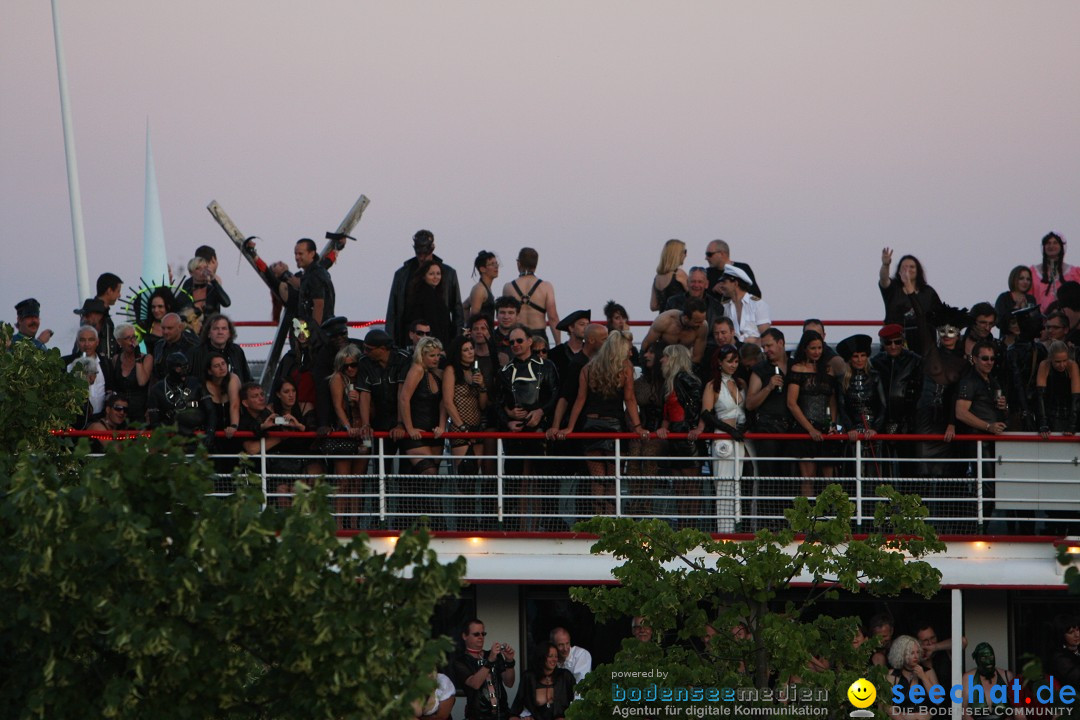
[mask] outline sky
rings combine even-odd
[[[411,236],[422,227],[434,231],[438,255],[455,268],[467,294],[473,258],[481,248],[498,253],[508,282],[520,246],[539,249],[538,276],[554,284],[561,314],[618,299],[635,319],[648,319],[649,288],[664,241],[678,237],[689,245],[687,268],[702,263],[709,239],[726,239],[735,259],[752,264],[774,318],[881,319],[884,310],[875,284],[883,246],[918,256],[943,301],[967,306],[1003,292],[1011,267],[1040,260],[1040,238],[1049,230],[1079,238],[1080,100],[1080,4],[1068,2],[931,1],[711,2],[472,2],[260,1],[59,0],[92,283],[105,270],[137,286],[141,265],[146,127],[150,123],[169,261],[180,269],[199,244],[216,246],[233,319],[268,319],[268,294],[205,208],[216,199],[246,235],[258,235],[264,258],[291,260],[294,241],[334,229],[361,192],[372,201],[334,272],[339,312],[354,320],[383,317],[392,274],[411,254]],[[33,295],[42,302],[42,325],[73,338],[78,298],[50,6],[45,0],[6,0],[0,19],[0,251],[0,318],[13,322],[15,302]]]

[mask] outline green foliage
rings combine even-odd
[[[46,454],[24,452],[0,481],[0,605],[0,717],[9,718],[295,718],[409,718],[408,699],[421,697],[434,686],[428,675],[450,647],[445,639],[430,639],[429,622],[436,602],[459,588],[465,560],[441,566],[424,533],[403,535],[390,556],[374,554],[363,536],[343,544],[336,536],[324,488],[301,492],[289,511],[265,510],[260,489],[239,477],[235,497],[209,498],[211,469],[205,459],[185,456],[182,447],[160,433],[148,439],[111,443],[104,458],[87,458],[85,442],[74,454],[73,471],[62,469]]]
[[[71,421],[79,412],[88,393],[86,382],[66,373],[59,350],[53,349],[43,352],[29,342],[20,342],[10,345],[13,329],[9,324],[0,323],[0,458],[10,458],[18,452],[42,449],[56,443],[49,434],[50,430],[70,427]]]
[[[584,699],[570,707],[569,718],[611,717],[612,671],[666,671],[665,687],[768,688],[799,680],[801,689],[826,688],[833,714],[851,710],[845,695],[850,684],[863,675],[884,689],[884,668],[866,671],[869,645],[851,647],[858,618],[811,617],[810,611],[822,600],[834,598],[839,590],[887,597],[908,589],[927,597],[939,590],[940,572],[919,558],[945,548],[925,519],[927,512],[917,497],[903,496],[887,485],[879,488],[873,531],[863,539],[854,539],[851,530],[852,504],[839,485],[829,485],[813,503],[800,497],[786,514],[790,528],[779,532],[761,530],[750,540],[717,540],[694,529],[675,532],[666,521],[596,518],[580,524],[575,529],[599,536],[591,551],[623,560],[614,571],[619,586],[573,589],[571,594],[605,621],[643,614],[654,631],[654,643],[626,639],[613,665],[599,667],[579,686]],[[778,602],[778,593],[796,585],[804,589],[801,602]],[[829,659],[828,668],[810,665],[813,657]],[[741,625],[748,631],[743,638],[731,631]]]
[[[1057,547],[1057,559],[1059,563],[1066,568],[1064,572],[1064,581],[1068,589],[1070,595],[1080,594],[1080,572],[1076,565],[1077,554],[1070,552],[1070,546],[1062,544]]]

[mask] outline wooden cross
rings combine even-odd
[[[278,290],[269,276],[265,262],[255,254],[251,236],[244,236],[219,204],[215,199],[206,208],[275,296]],[[336,262],[338,254],[345,248],[346,238],[355,240],[349,234],[359,221],[370,201],[365,195],[360,195],[334,233],[327,233],[328,240],[322,251],[320,261],[328,270]],[[282,314],[275,339],[262,371],[259,381],[269,396],[272,381],[294,316],[287,308]]]

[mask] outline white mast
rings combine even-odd
[[[62,45],[57,0],[51,1],[61,105],[61,110],[67,167],[70,206],[76,265],[76,277],[78,285],[78,293],[77,302],[93,296],[89,280],[81,202],[76,159],[75,143],[71,119],[66,70]]]
[[[151,140],[149,120],[147,120],[146,143],[146,179],[144,201],[144,217],[142,278],[147,284],[168,283],[169,278],[162,217]]]

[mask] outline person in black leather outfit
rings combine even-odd
[[[848,433],[850,442],[854,442],[861,436],[864,440],[862,448],[864,462],[863,475],[881,477],[880,455],[881,443],[871,441],[883,426],[885,401],[882,386],[868,360],[872,346],[872,339],[869,335],[858,334],[846,338],[837,345],[837,352],[845,364],[845,372],[839,383],[838,415],[841,428]],[[854,475],[854,468],[841,475]]]
[[[166,359],[167,372],[165,377],[151,388],[148,398],[147,418],[149,427],[154,428],[165,425],[176,425],[178,433],[185,436],[194,436],[196,432],[203,432],[203,442],[208,447],[212,446],[215,412],[211,398],[203,383],[188,375],[189,360],[183,353],[173,352]]]
[[[878,333],[883,349],[871,359],[871,366],[877,374],[885,399],[885,416],[882,429],[887,434],[905,434],[913,431],[916,403],[922,384],[922,365],[920,356],[905,347],[904,329],[898,324],[890,324],[883,327]],[[887,472],[894,476],[908,476],[912,474],[910,467],[897,467],[895,463],[890,463]],[[901,443],[896,445],[896,454],[901,457],[912,457],[912,445]]]
[[[1062,341],[1053,341],[1048,348],[1049,356],[1038,367],[1036,382],[1036,411],[1038,431],[1045,439],[1052,432],[1060,432],[1066,434],[1073,434],[1079,429],[1077,423],[1080,412],[1080,366],[1069,357],[1068,348]]]
[[[690,351],[684,346],[676,344],[665,347],[661,360],[664,382],[663,420],[656,436],[669,441],[667,455],[672,458],[669,465],[684,477],[675,479],[675,494],[680,495],[700,496],[703,491],[700,472],[701,464],[696,458],[701,454],[696,438],[699,433],[697,429],[701,411],[703,392],[702,383],[693,372]],[[700,516],[699,499],[678,501],[676,510],[679,515]],[[669,433],[688,433],[688,439],[667,439]],[[699,517],[688,521],[689,526],[700,527]]]
[[[512,359],[497,373],[498,418],[502,429],[511,432],[543,432],[550,426],[558,398],[558,373],[553,363],[533,354],[530,334],[523,325],[516,325],[510,331],[509,340]],[[538,456],[544,454],[543,440],[506,440],[505,451],[507,456]],[[524,476],[518,489],[524,495],[536,494],[533,479],[535,460],[527,457],[514,470]],[[534,500],[518,500],[519,513],[525,515],[530,509],[539,510]],[[522,517],[522,530],[533,529],[537,519]]]

